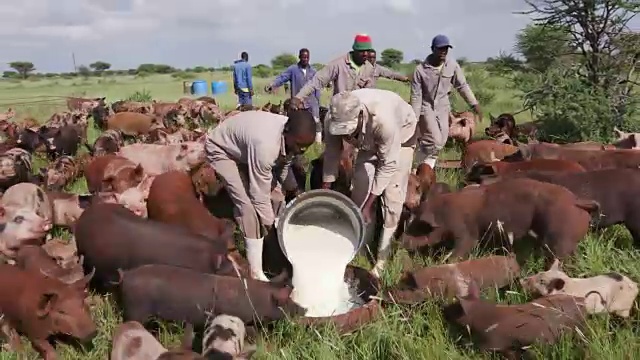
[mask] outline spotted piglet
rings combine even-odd
[[[202,348],[204,356],[208,358],[224,358],[222,357],[237,360],[241,360],[250,359],[256,350],[255,345],[245,346],[246,329],[242,320],[235,316],[226,315],[226,314],[215,316],[211,313],[206,322]]]
[[[632,308],[639,291],[637,283],[625,276],[617,273],[611,273],[588,278],[570,278],[561,268],[560,262],[556,260],[548,270],[519,281],[526,290],[535,294],[544,296],[562,294],[585,298],[586,310],[589,314],[602,313],[613,313],[625,318],[629,317]]]

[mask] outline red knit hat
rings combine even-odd
[[[352,49],[356,51],[366,51],[371,50],[373,49],[372,44],[371,38],[369,35],[363,34],[359,34],[355,36],[355,37]]]

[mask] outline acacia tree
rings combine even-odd
[[[627,105],[636,100],[633,95],[634,82],[630,81],[639,59],[640,47],[628,41],[630,31],[627,24],[640,10],[640,0],[524,0],[530,7],[530,11],[520,12],[532,17],[536,25],[548,28],[563,29],[568,34],[567,43],[568,48],[573,50],[576,62],[574,66],[561,68],[554,66],[548,69],[541,77],[536,89],[530,89],[524,101],[534,108],[544,108],[542,117],[555,118],[555,123],[570,122],[566,117],[573,118],[576,137],[607,138],[614,124],[621,125],[632,107]],[[582,103],[576,104],[576,93],[581,93]]]
[[[569,44],[570,40],[570,35],[566,28],[561,26],[539,25],[534,23],[528,25],[516,35],[516,41],[515,50],[526,60],[526,64],[529,69],[542,72],[555,65],[563,58],[570,56],[573,52]]]
[[[271,61],[272,67],[275,69],[284,69],[298,62],[298,58],[294,55],[289,53],[284,53],[274,57]]]
[[[97,61],[95,62],[90,64],[89,67],[95,71],[98,72],[102,72],[111,68],[111,64],[101,61]]]
[[[34,71],[35,67],[33,63],[32,62],[24,61],[13,61],[15,62],[10,62],[8,65],[19,73],[24,80],[28,77],[29,73]]]
[[[383,50],[381,54],[381,62],[384,66],[393,67],[403,62],[404,56],[403,52],[400,50],[392,48],[388,48]]]

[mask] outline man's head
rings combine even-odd
[[[307,148],[315,142],[316,130],[316,124],[311,112],[304,110],[292,110],[288,112],[288,119],[283,132],[285,144],[285,150],[288,156],[292,156],[299,155],[305,152]]]
[[[376,60],[377,55],[376,50],[373,50],[373,49],[368,52],[368,59],[371,64],[375,66],[377,58]]]
[[[308,49],[304,48],[299,50],[299,62],[301,66],[305,67],[309,65],[310,54]]]
[[[450,48],[452,48],[451,43],[448,37],[441,34],[434,37],[432,41],[431,48],[432,52],[438,60],[443,61],[445,60],[447,55]]]
[[[356,35],[352,48],[352,58],[355,63],[360,66],[365,63],[369,56],[369,51],[373,50],[372,46],[372,42],[370,36],[364,34]]]
[[[330,135],[341,136],[346,142],[353,143],[357,139],[362,123],[362,104],[358,97],[354,95],[350,92],[344,91],[333,96],[330,103],[330,119],[327,125]]]
[[[248,61],[249,60],[249,56],[247,52],[242,52],[241,55],[241,59],[245,61]]]

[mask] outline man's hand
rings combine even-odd
[[[480,122],[481,120],[482,122],[482,112],[479,104],[476,104],[472,106],[474,112],[478,117]]]
[[[326,189],[327,190],[331,189],[332,185],[332,183],[330,182],[323,182],[322,185],[322,189]]]
[[[304,108],[304,104],[302,100],[300,98],[294,97],[292,99],[291,97],[290,108],[290,109],[295,110],[300,110]]]
[[[363,206],[361,211],[365,224],[369,224],[372,222],[374,214],[374,205],[376,200],[378,196],[371,194],[369,194],[369,196],[367,200]]]
[[[408,83],[412,80],[410,78],[405,76],[405,77],[402,78],[401,81],[407,83]]]
[[[254,95],[254,90],[252,89],[250,89],[250,96],[253,97]]]

